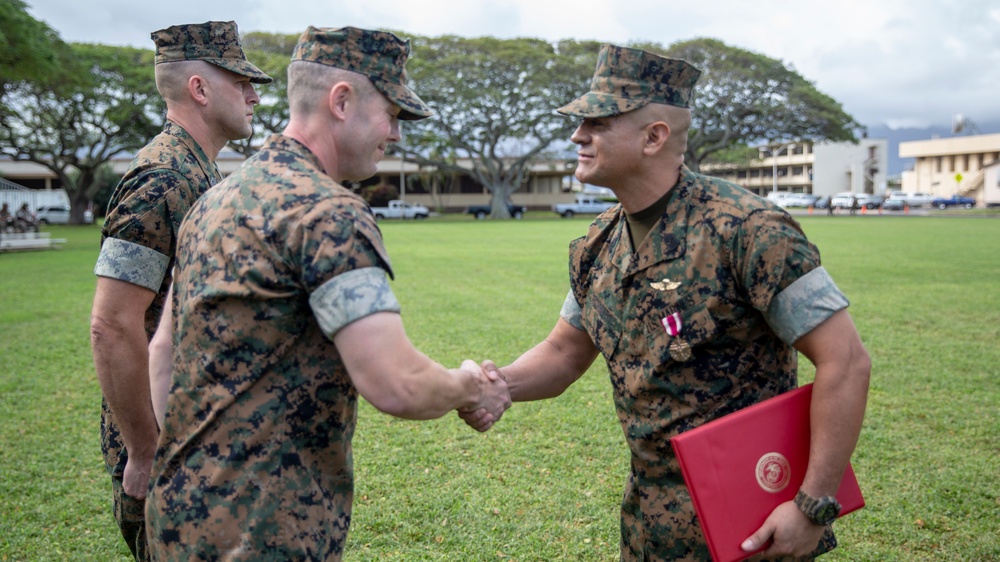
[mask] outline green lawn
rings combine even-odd
[[[852,302],[851,313],[874,360],[868,415],[853,463],[869,505],[835,524],[842,546],[824,560],[999,560],[1000,548],[1000,220],[986,218],[802,216],[804,228],[821,251],[825,265]],[[617,560],[618,506],[627,469],[627,452],[613,409],[605,367],[599,363],[563,396],[547,402],[518,404],[487,434],[474,433],[453,415],[429,423],[391,419],[363,403],[355,443],[357,479],[354,516],[345,560]],[[100,394],[89,351],[88,320],[100,231],[92,227],[52,227],[53,236],[69,239],[61,250],[0,255],[0,560],[128,560],[110,512],[110,490],[97,441]],[[589,219],[562,220],[533,212],[526,221],[478,222],[453,217],[416,222],[385,222],[381,225],[396,272],[394,284],[409,335],[420,349],[448,366],[467,358],[508,362],[548,333],[567,290],[567,242],[585,232]],[[812,377],[811,366],[803,360],[803,383]]]

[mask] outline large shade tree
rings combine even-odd
[[[155,88],[152,50],[87,44],[73,44],[70,58],[58,62],[64,74],[53,84],[24,80],[10,84],[0,106],[0,153],[14,159],[31,161],[45,166],[57,175],[71,202],[71,223],[82,223],[84,211],[97,190],[102,186],[101,171],[114,155],[136,151],[160,130],[164,117],[165,107]]]
[[[715,39],[701,38],[672,44],[666,49],[654,44],[635,45],[667,56],[686,60],[703,71],[695,89],[692,107],[692,122],[685,161],[690,168],[697,171],[701,163],[716,156],[731,155],[734,148],[753,143],[801,139],[857,142],[856,133],[862,126],[834,99],[818,90],[812,83],[782,62],[757,53],[731,46]]]
[[[272,134],[281,132],[289,121],[289,109],[287,97],[287,71],[292,53],[300,34],[279,34],[263,32],[249,32],[240,37],[249,61],[273,78],[272,83],[254,85],[261,101],[254,109],[253,128],[254,134],[249,138],[228,143],[232,148],[247,158],[254,153],[266,137]]]
[[[10,84],[26,80],[49,83],[59,75],[59,55],[69,48],[60,38],[57,32],[41,21],[35,19],[27,11],[28,6],[22,0],[0,0],[0,100]]]
[[[412,87],[436,113],[434,117],[404,125],[404,140],[393,149],[408,160],[445,172],[468,173],[491,193],[492,218],[510,218],[506,200],[526,182],[531,165],[556,143],[562,143],[568,139],[575,125],[573,120],[555,113],[554,109],[586,90],[593,70],[599,44],[591,42],[564,41],[556,44],[536,39],[465,38],[450,35],[433,38],[412,37],[414,56],[407,65]],[[460,160],[471,162],[471,169],[460,165]]]

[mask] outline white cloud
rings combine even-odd
[[[802,2],[791,0],[706,0],[686,3],[645,0],[612,3],[605,0],[464,0],[428,0],[417,3],[398,0],[299,0],[291,4],[283,0],[173,0],[163,3],[147,3],[137,10],[134,0],[30,0],[32,14],[48,22],[67,40],[152,47],[149,32],[173,24],[221,19],[237,21],[242,31],[299,33],[309,25],[379,27],[425,35],[456,34],[466,36],[526,37],[591,39],[621,43],[640,39],[666,44],[697,37],[712,37],[786,62],[865,124],[933,124],[949,126],[952,115],[960,111],[980,123],[1000,122],[996,85],[1000,83],[1000,10],[994,0],[966,0],[958,4],[948,0],[841,0],[837,2]]]

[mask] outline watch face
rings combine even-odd
[[[819,504],[815,519],[817,523],[825,525],[834,521],[839,514],[840,508],[835,502],[824,503]]]

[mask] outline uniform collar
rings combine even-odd
[[[194,155],[199,166],[207,177],[209,177],[212,184],[218,183],[222,178],[215,162],[210,159],[195,139],[180,125],[168,119],[165,124],[163,132],[175,138]]]
[[[628,233],[623,209],[619,208],[617,223],[608,243],[612,263],[626,276],[637,273],[661,262],[676,259],[686,253],[686,237],[692,200],[690,195],[697,176],[683,166],[678,181],[670,190],[670,196],[663,215],[640,243],[638,248],[633,248]]]
[[[292,137],[277,133],[267,138],[261,150],[270,150],[290,152],[306,160],[311,164],[326,174],[325,169],[317,156],[305,145]]]

